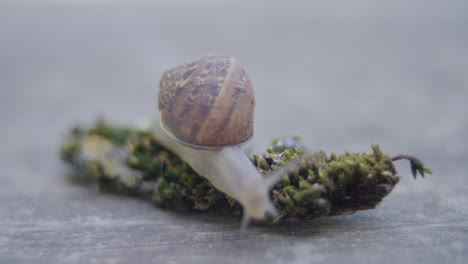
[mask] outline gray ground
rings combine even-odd
[[[0,4],[0,160],[0,263],[188,263],[254,263],[338,263],[465,263],[468,259],[468,147],[468,123],[466,101],[468,97],[468,12],[466,1],[385,1],[383,5],[372,1],[244,1],[228,4],[205,1],[198,5],[176,1],[153,4]],[[406,163],[399,164],[401,182],[377,209],[359,212],[351,216],[325,218],[277,227],[253,226],[245,233],[239,233],[239,220],[203,214],[181,215],[161,210],[140,200],[100,193],[92,188],[73,183],[68,177],[70,171],[58,159],[58,147],[68,128],[77,121],[90,124],[99,114],[119,122],[130,122],[155,113],[157,85],[163,71],[174,64],[210,52],[221,52],[236,56],[247,68],[254,82],[257,97],[256,134],[251,150],[261,151],[271,138],[287,134],[302,135],[309,149],[368,151],[371,143],[379,143],[384,151],[391,154],[406,153],[418,156],[434,170],[436,175],[413,181]]]

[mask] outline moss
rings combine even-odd
[[[194,172],[189,165],[159,144],[150,131],[141,130],[110,124],[100,119],[94,126],[88,129],[77,127],[72,129],[69,136],[61,148],[61,158],[82,172],[83,177],[92,177],[97,179],[100,190],[112,191],[141,197],[151,201],[161,207],[179,210],[190,210],[234,214],[240,214],[241,207],[237,202],[213,187],[209,181]],[[252,162],[265,177],[289,159],[298,159],[301,167],[287,175],[271,190],[271,197],[280,213],[279,217],[271,220],[274,224],[289,218],[301,219],[353,213],[358,210],[374,208],[384,197],[390,193],[399,180],[393,161],[402,159],[409,160],[414,176],[417,174],[432,173],[421,161],[414,157],[406,155],[399,155],[393,158],[383,153],[378,145],[371,145],[372,152],[353,153],[347,152],[341,155],[333,153],[329,155],[322,151],[312,153],[307,151],[298,137],[287,137],[273,140],[264,153],[253,155]]]

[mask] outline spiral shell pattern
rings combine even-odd
[[[185,145],[196,148],[221,148],[227,146],[239,145],[249,140],[253,135],[253,128],[255,101],[254,93],[251,81],[244,69],[234,58],[222,55],[207,55],[176,66],[164,73],[160,81],[159,104],[162,125],[171,135]]]

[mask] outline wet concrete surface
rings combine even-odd
[[[238,1],[230,3],[177,1],[136,3],[106,3],[20,4],[0,4],[0,164],[0,263],[221,263],[418,263],[466,263],[468,256],[468,147],[468,124],[466,100],[468,96],[468,11],[465,1],[388,1],[381,5],[373,1],[257,1]],[[420,157],[436,174],[425,179],[413,180],[406,162],[397,165],[402,180],[378,208],[346,216],[324,218],[274,227],[252,226],[244,233],[239,232],[239,219],[202,214],[178,214],[160,209],[140,200],[97,192],[95,188],[75,183],[69,177],[72,172],[58,158],[59,145],[68,128],[77,122],[90,125],[100,114],[116,122],[127,123],[155,114],[157,87],[162,71],[189,58],[212,52],[234,55],[247,69],[254,83],[257,100],[254,138],[251,148],[253,152],[261,152],[272,138],[285,135],[301,135],[310,150],[323,149],[330,152],[370,151],[370,144],[377,143],[389,154],[405,153]]]

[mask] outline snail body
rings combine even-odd
[[[221,55],[208,55],[176,66],[164,73],[161,79],[158,106],[160,113],[160,120],[155,122],[155,135],[164,146],[178,155],[185,161],[198,173],[210,181],[215,187],[238,201],[243,206],[243,215],[242,228],[246,227],[250,219],[263,219],[267,214],[276,215],[276,210],[271,201],[268,193],[272,185],[286,172],[279,170],[272,176],[265,178],[260,174],[240,147],[252,137],[255,99],[251,81],[243,68],[234,58]]]
[[[241,148],[237,146],[227,147],[216,150],[197,149],[186,146],[173,139],[165,130],[160,123],[155,122],[155,133],[161,144],[175,153],[191,166],[196,172],[207,179],[219,190],[240,202],[243,207],[244,227],[246,226],[250,218],[259,219],[263,219],[267,213],[275,215],[276,211],[268,196],[269,188],[262,176],[258,172]]]

